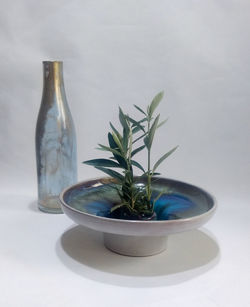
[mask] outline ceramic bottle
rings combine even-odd
[[[59,61],[52,62],[46,61],[43,64],[43,90],[42,99],[37,121],[36,130],[36,154],[37,168],[38,190],[38,206],[40,210],[50,213],[62,213],[62,211],[58,197],[61,191],[66,187],[77,182],[76,137],[74,125],[66,97],[63,78],[63,63]]]

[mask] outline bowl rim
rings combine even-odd
[[[92,181],[99,181],[103,180],[112,179],[111,177],[98,177],[91,179],[81,181],[73,185],[67,187],[59,194],[59,199],[63,207],[65,207],[70,210],[79,214],[92,218],[105,222],[124,223],[135,224],[145,224],[143,223],[152,224],[167,224],[165,223],[171,224],[175,224],[192,221],[199,220],[203,218],[209,217],[211,215],[216,211],[217,207],[217,202],[215,197],[204,189],[192,184],[177,180],[165,177],[158,177],[157,175],[157,179],[161,179],[171,181],[169,182],[183,184],[198,190],[207,196],[212,200],[212,207],[207,211],[201,214],[186,218],[175,219],[171,220],[132,220],[118,219],[106,217],[99,216],[81,211],[70,206],[64,200],[64,196],[68,191]]]

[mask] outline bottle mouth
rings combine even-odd
[[[62,61],[44,61],[41,63],[46,64],[52,64],[56,63],[61,64],[64,62]]]

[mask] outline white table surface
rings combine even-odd
[[[236,199],[218,199],[219,206],[216,215],[201,229],[170,236],[168,243],[168,250],[160,255],[142,258],[120,256],[109,251],[103,246],[101,234],[73,224],[69,218],[63,214],[57,215],[41,213],[36,206],[36,196],[20,190],[15,193],[8,191],[1,191],[0,222],[0,266],[1,270],[0,281],[0,306],[33,306],[153,306],[174,306],[210,307],[215,306],[228,307],[235,306],[250,307],[250,235],[249,208],[248,204]]]

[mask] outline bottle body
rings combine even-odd
[[[38,116],[36,131],[36,153],[37,167],[38,189],[38,206],[40,210],[52,213],[62,213],[58,196],[64,188],[77,182],[76,138],[74,125],[65,94],[63,79],[62,62],[43,62],[44,83],[42,100]]]

